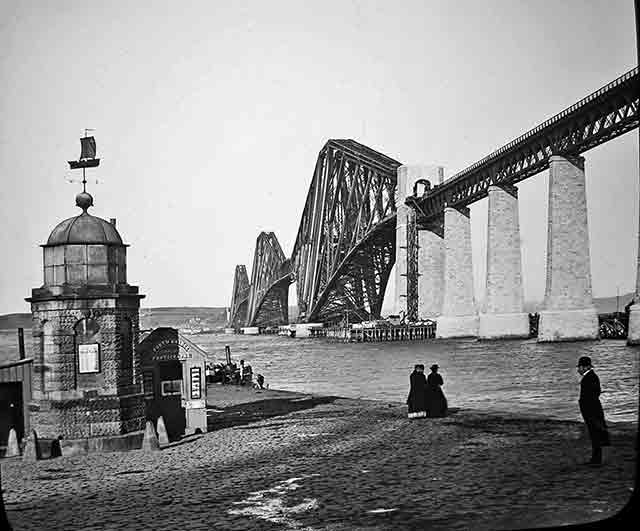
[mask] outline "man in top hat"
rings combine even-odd
[[[581,377],[579,406],[588,430],[592,445],[592,459],[584,464],[590,465],[598,465],[602,464],[602,446],[610,446],[609,435],[606,424],[603,409],[599,399],[601,392],[600,381],[593,369],[591,360],[588,356],[579,357],[577,369]]]

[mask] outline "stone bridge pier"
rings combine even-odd
[[[459,208],[445,207],[444,214],[444,228],[445,264],[443,308],[442,315],[437,319],[436,338],[474,337],[478,336],[478,316],[474,296],[472,258],[470,226],[470,213],[468,208]]]
[[[585,178],[584,171],[584,157],[567,158],[553,155],[550,159],[546,284],[544,308],[540,313],[538,342],[586,339],[598,339],[598,316],[592,300],[592,292]]]
[[[488,190],[487,268],[486,273],[486,313],[481,313],[479,321],[479,337],[487,339],[529,337],[529,315],[523,312],[524,297],[523,292],[517,190],[514,186],[503,187],[491,185]]]
[[[418,235],[419,253],[418,258],[418,269],[419,273],[418,282],[418,314],[421,319],[427,319],[436,320],[442,313],[444,290],[445,249],[443,235],[427,230],[419,230]]]
[[[396,313],[407,312],[408,295],[417,280],[418,317],[437,320],[436,338],[477,337],[488,339],[529,337],[529,316],[524,311],[524,302],[518,209],[518,191],[514,186],[493,184],[488,189],[486,308],[478,315],[474,294],[470,223],[470,210],[465,207],[444,207],[444,235],[438,233],[443,227],[418,231],[415,244],[411,244],[411,224],[416,222],[404,200],[420,178],[441,183],[442,169],[434,166],[402,166],[398,169],[396,247]],[[540,316],[538,342],[588,339],[598,339],[598,318],[592,297],[586,193],[583,157],[551,156],[550,161],[546,281],[545,301]],[[413,252],[418,264],[417,271],[410,269],[408,252]]]
[[[636,287],[634,298],[634,303],[631,307],[629,317],[627,343],[630,345],[640,345],[640,228],[639,226],[638,234],[638,243]],[[640,226],[640,215],[639,217],[639,224]]]
[[[408,225],[412,222],[410,208],[404,202],[408,195],[412,195],[417,181],[427,180],[434,186],[443,182],[445,168],[435,165],[416,165],[401,165],[397,172],[397,181],[395,201],[397,211],[395,277],[394,312],[400,315],[407,314],[408,276],[408,239],[411,235]],[[420,230],[417,237],[417,268],[418,318],[423,319],[429,318],[434,320],[441,314],[442,308],[444,273],[444,242],[442,236],[428,230]]]

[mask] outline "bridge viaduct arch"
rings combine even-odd
[[[395,311],[405,313],[409,320],[436,318],[438,337],[520,337],[528,335],[528,317],[523,311],[517,183],[549,168],[549,203],[547,281],[544,310],[541,314],[539,340],[546,341],[595,338],[598,334],[597,317],[592,301],[583,152],[639,127],[639,70],[635,68],[444,182],[443,168],[436,166],[408,166],[352,140],[329,140],[319,153],[291,258],[287,260],[272,232],[258,237],[245,323],[253,325],[281,324],[287,322],[286,305],[289,285],[295,281],[301,321],[339,321],[349,311],[352,321],[378,318],[391,268],[396,263]],[[489,200],[487,258],[487,311],[479,315],[473,299],[469,204],[485,197]],[[233,301],[241,302],[241,289],[234,288]]]

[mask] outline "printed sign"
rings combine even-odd
[[[161,382],[161,392],[162,396],[180,396],[182,393],[181,388],[182,390],[182,380],[181,379],[177,380],[166,380]]]
[[[96,373],[100,372],[99,353],[99,346],[98,342],[93,344],[82,344],[78,346],[79,372],[80,374],[89,373]]]
[[[159,353],[161,354],[157,354],[153,355],[151,359],[154,361],[172,361],[178,359],[177,354],[173,353]]]
[[[186,409],[205,409],[206,407],[205,400],[201,399],[199,400],[188,401],[184,400],[182,402],[182,406]]]
[[[193,401],[201,398],[201,367],[192,367],[190,370],[191,390],[190,397]]]
[[[160,341],[156,344],[154,346],[152,350],[156,352],[161,349],[168,346],[173,346],[177,345],[181,350],[189,351],[191,348],[190,344],[185,341],[181,338],[169,338]]]

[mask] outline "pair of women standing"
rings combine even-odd
[[[423,364],[416,364],[413,372],[410,376],[410,391],[407,401],[409,414],[409,418],[430,417],[441,417],[446,416],[447,410],[447,400],[441,388],[443,384],[442,376],[437,372],[439,367],[436,363],[430,367],[431,373],[425,378]]]

